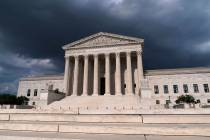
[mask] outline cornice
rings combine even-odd
[[[210,73],[210,68],[208,67],[196,67],[194,68],[185,68],[169,69],[164,69],[150,70],[146,70],[145,73],[146,76],[150,76],[161,75],[171,75],[186,74],[197,74],[206,73]]]
[[[67,49],[70,50],[80,50],[91,49],[102,48],[117,47],[131,45],[138,45],[139,43],[134,42],[130,43],[132,42],[128,43],[122,43],[114,44],[100,45],[91,46],[83,47],[78,47]]]
[[[36,76],[32,76],[21,78],[20,81],[32,81],[47,80],[63,80],[64,77],[63,74],[59,74],[61,75],[48,75]]]

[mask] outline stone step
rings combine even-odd
[[[95,109],[100,108],[98,109],[106,108],[111,109],[118,108],[116,109],[127,108],[132,108],[141,109],[143,105],[141,105],[141,101],[139,97],[140,96],[133,95],[135,96],[68,96],[61,100],[52,103],[47,106],[47,109],[57,109],[61,107],[62,108],[66,108],[68,109],[69,107],[74,108],[90,108]]]
[[[38,122],[16,121],[1,121],[0,124],[0,130],[26,131],[43,132],[47,132],[68,133],[78,133],[99,134],[109,134],[130,135],[175,135],[196,136],[210,136],[210,124],[195,124],[197,125],[191,124],[154,124],[122,123],[94,123],[62,122]]]
[[[35,113],[3,113],[5,114],[0,114],[0,121],[32,121],[55,122],[91,122],[106,123],[110,122],[111,123],[149,123],[153,124],[154,123],[175,123],[180,124],[178,123],[197,124],[210,124],[210,115],[113,115],[115,114],[109,115],[102,115],[98,114],[94,115],[83,114],[79,115],[73,114],[51,113],[39,113],[41,114]]]
[[[35,121],[54,122],[100,122],[104,123],[104,122],[129,123],[127,122],[131,123],[135,122],[138,123],[142,123],[142,119],[140,115],[83,115],[65,114],[45,114],[23,113],[18,113],[20,114],[14,113],[16,114],[0,114],[0,120],[14,121]]]
[[[178,140],[182,139],[187,140],[209,140],[210,138],[210,137],[196,136],[175,136],[147,135],[122,135],[104,134],[93,134],[75,133],[66,133],[48,132],[34,132],[10,131],[0,131],[0,139],[3,140],[46,140],[100,140],[124,140],[167,140]]]
[[[121,124],[123,125],[111,124],[106,125],[104,124],[95,124],[87,125],[75,125],[61,124],[63,125],[59,125],[59,132],[72,133],[89,133],[112,134],[116,134],[135,135],[176,135],[195,136],[210,136],[210,125],[202,124],[197,125],[183,124],[151,124],[129,125]]]
[[[22,131],[29,131],[46,132],[58,132],[58,124],[52,123],[37,122],[31,123],[33,122],[17,121],[19,122],[11,121],[0,121],[0,130],[5,130]]]
[[[170,123],[175,124],[210,124],[210,115],[141,115],[142,117],[142,123],[160,124],[166,124]]]

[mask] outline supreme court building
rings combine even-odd
[[[143,70],[142,56],[144,45],[144,39],[108,33],[101,32],[96,34],[89,36],[69,44],[63,46],[65,53],[65,69],[64,74],[58,75],[33,76],[22,78],[19,83],[18,96],[26,96],[31,99],[28,104],[40,106],[46,105],[52,107],[73,107],[96,108],[120,108],[124,107],[141,108],[148,108],[152,106],[163,105],[170,101],[170,102],[174,103],[178,96],[185,94],[189,94],[195,97],[201,103],[206,104],[210,103],[210,95],[209,91],[210,77],[210,68],[192,68],[174,69],[152,70]]]

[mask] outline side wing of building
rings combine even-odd
[[[50,75],[48,76],[35,76],[23,78],[19,81],[19,84],[17,96],[27,96],[25,97],[29,98],[29,105],[36,105],[37,103],[40,99],[40,93],[46,91],[44,90],[48,90],[49,86],[52,90],[60,90],[58,91],[62,92],[64,91],[63,82],[63,75]]]
[[[207,104],[210,103],[210,94],[209,90],[210,82],[210,68],[186,68],[184,69],[176,69],[150,70],[146,71],[145,76],[149,81],[149,85],[152,91],[152,104],[166,104],[169,100],[173,103],[174,103],[178,96],[188,94],[188,95],[192,95],[197,101],[203,104]]]

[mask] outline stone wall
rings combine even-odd
[[[204,90],[203,84],[207,84],[210,85],[210,70],[207,68],[192,68],[187,70],[183,69],[161,70],[146,71],[145,75],[145,79],[148,81],[149,87],[147,90],[144,90],[144,94],[142,91],[142,97],[149,95],[151,100],[141,98],[141,103],[149,105],[153,106],[156,105],[156,100],[160,101],[160,107],[167,103],[165,101],[170,99],[173,104],[179,95],[187,94],[183,90],[183,84],[187,84],[189,92],[188,94],[193,96],[196,100],[200,100],[201,104],[208,104],[207,101],[210,97],[210,93],[206,93]],[[36,105],[40,100],[40,93],[51,85],[53,85],[53,89],[58,89],[62,92],[64,89],[63,80],[63,76],[47,76],[43,77],[34,77],[21,79],[19,83],[18,96],[24,95],[30,99],[29,105],[32,105],[34,101]],[[122,80],[121,85],[122,89],[122,93],[127,94],[126,87],[123,86],[126,84],[127,86],[127,71],[125,65],[126,65],[123,60],[125,58],[122,58],[121,72]],[[114,87],[115,85],[115,67],[111,65],[111,92],[115,91]],[[132,63],[133,77],[133,84],[138,84],[137,75],[136,63]],[[199,93],[194,93],[193,84],[198,84]],[[169,93],[165,94],[163,90],[163,85],[168,85]],[[178,85],[178,93],[173,93],[173,85]],[[157,94],[154,93],[154,85],[158,85],[159,93]],[[92,92],[93,83],[90,81],[94,80],[92,78],[89,82],[90,86],[89,90]],[[103,67],[101,67],[101,71],[99,75],[101,77],[105,76],[104,75]],[[27,96],[27,89],[31,89],[30,96]],[[34,96],[34,89],[38,89],[37,96]],[[133,86],[136,95],[138,93],[137,89]],[[92,70],[90,72],[90,78],[93,75]],[[80,84],[81,87],[78,89],[82,89],[82,81]],[[89,97],[95,100],[96,97]],[[147,102],[143,103],[143,101],[144,100]],[[137,107],[142,107],[142,104],[141,105]],[[81,96],[77,97],[81,99]],[[102,97],[105,99],[106,97],[102,96]],[[66,104],[63,106],[67,106],[67,102]],[[73,102],[73,106],[76,106]],[[114,63],[112,59],[110,60]],[[127,102],[132,102],[131,100]],[[80,73],[83,74],[83,72]],[[150,104],[147,103],[150,102]],[[88,105],[83,105],[86,106]]]
[[[165,74],[167,73],[163,71],[162,74],[160,69],[159,72],[159,73],[154,74],[150,74],[146,75],[146,79],[150,80],[149,81],[149,86],[152,91],[152,101],[151,99],[152,104],[156,104],[156,100],[160,100],[160,104],[166,104],[166,100],[168,100],[170,99],[172,103],[174,103],[178,96],[183,95],[187,95],[185,94],[192,95],[196,100],[200,100],[201,104],[207,104],[207,100],[210,99],[210,92],[206,93],[205,93],[204,89],[203,84],[208,84],[210,87],[210,72],[206,73],[201,72],[199,73],[185,73],[184,71],[181,73],[173,72],[168,72],[168,74]],[[195,93],[193,88],[193,84],[198,84],[199,93]],[[188,86],[189,93],[184,93],[183,86],[183,84],[187,84]],[[159,94],[155,94],[154,89],[154,85],[158,85],[159,90]],[[168,87],[169,93],[164,93],[163,85],[168,85]],[[178,85],[178,93],[174,93],[173,89],[173,85]]]
[[[46,90],[48,90],[49,87],[53,89],[52,90],[58,89],[61,92],[63,92],[64,88],[63,87],[63,76],[54,76],[38,77],[39,76],[35,77],[24,78],[19,81],[19,84],[17,96],[25,96],[30,99],[29,103],[27,104],[32,105],[35,101],[35,106],[40,100],[40,93],[41,93]],[[34,95],[34,90],[37,89],[37,96]],[[30,88],[30,96],[27,96],[27,93]]]

